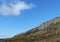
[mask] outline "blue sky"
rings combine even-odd
[[[59,16],[60,16],[60,0],[21,0],[23,1],[19,0],[12,0],[14,1],[8,0],[0,0],[0,38],[6,38],[11,37],[15,35],[29,30],[35,27],[40,25],[42,23],[46,21],[56,17]],[[17,8],[17,6],[18,6],[18,7]]]

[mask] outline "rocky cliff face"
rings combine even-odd
[[[60,42],[60,17],[57,17],[53,19],[43,23],[39,26],[35,28],[33,28],[33,29],[21,34],[16,35],[13,37],[9,39],[1,39],[0,42]]]

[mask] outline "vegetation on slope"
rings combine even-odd
[[[60,42],[60,18],[54,18],[56,19],[51,19],[53,20],[48,21],[37,27],[24,33],[16,35],[12,38],[8,39],[0,40],[0,42]]]

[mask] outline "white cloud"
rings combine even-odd
[[[2,3],[4,4],[0,5],[0,14],[5,16],[9,15],[13,15],[17,16],[21,14],[21,12],[25,10],[30,9],[33,7],[33,4],[29,3],[31,4],[29,4],[24,1],[20,1],[10,0],[12,1],[8,3],[6,0],[4,1],[6,2],[2,1]]]

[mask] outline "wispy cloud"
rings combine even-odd
[[[9,15],[13,15],[17,16],[21,14],[22,11],[33,8],[33,4],[31,3],[29,4],[24,1],[18,0],[0,0],[0,14],[5,16]]]

